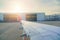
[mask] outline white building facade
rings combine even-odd
[[[37,13],[37,21],[44,21],[45,19],[45,13]]]
[[[2,13],[0,13],[0,21],[4,21],[4,14]]]
[[[33,21],[44,21],[45,19],[45,13],[32,13],[24,15],[27,17],[25,17],[26,19],[24,20]],[[24,17],[23,16],[23,18],[24,18]]]

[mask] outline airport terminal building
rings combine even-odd
[[[19,21],[18,18],[18,16],[21,16],[22,20],[31,21],[44,21],[45,19],[45,13],[28,13],[24,14],[20,13],[23,15],[14,14],[4,13],[0,13],[0,21],[11,22]]]
[[[18,15],[16,14],[10,14],[4,13],[0,13],[0,22],[4,21],[5,22],[17,22],[18,20],[17,21]]]
[[[31,14],[26,14],[26,20],[29,21],[44,21],[45,19],[45,13],[33,13]]]

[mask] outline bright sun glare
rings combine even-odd
[[[23,12],[22,8],[17,4],[13,5],[13,11],[14,13],[19,12]]]

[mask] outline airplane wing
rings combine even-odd
[[[53,26],[44,24],[33,22],[26,21],[22,21],[23,27],[26,34],[30,36],[30,40],[60,40],[60,27]]]

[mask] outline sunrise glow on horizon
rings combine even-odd
[[[45,12],[47,14],[51,14],[60,13],[60,1],[58,0],[6,0],[2,1],[4,0],[0,0],[0,12],[15,13],[22,13],[29,12],[27,13],[31,12],[29,13],[34,12],[32,13],[39,12]]]

